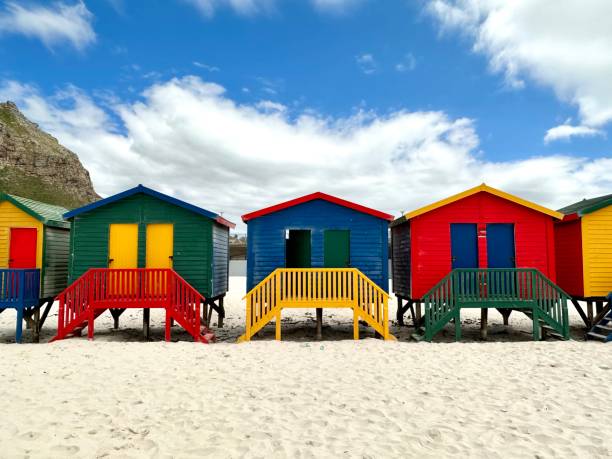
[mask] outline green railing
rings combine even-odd
[[[425,339],[429,341],[451,320],[455,319],[456,334],[460,337],[460,308],[498,308],[523,309],[532,315],[534,326],[534,339],[539,339],[540,322],[543,322],[567,340],[569,336],[569,325],[567,305],[569,296],[539,271],[535,269],[455,269],[434,286],[423,298],[425,317]]]

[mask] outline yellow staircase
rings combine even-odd
[[[269,322],[274,319],[276,326],[276,339],[281,340],[281,313],[283,308],[351,308],[353,312],[353,321],[354,339],[359,339],[359,319],[363,320],[386,340],[396,340],[389,332],[388,321],[388,303],[389,295],[356,268],[310,268],[300,269],[278,268],[246,294],[246,333],[239,338],[238,342],[248,341]]]

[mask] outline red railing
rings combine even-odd
[[[54,340],[64,338],[86,322],[91,321],[105,309],[144,308],[164,308],[167,312],[166,319],[174,319],[199,341],[205,339],[202,334],[200,317],[201,307],[205,300],[203,296],[172,269],[158,269],[140,268],[138,269],[90,269],[59,295],[58,333]],[[169,339],[169,322],[166,328],[166,338]]]

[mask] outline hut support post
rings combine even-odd
[[[218,328],[223,328],[223,322],[225,313],[224,312],[224,296],[219,297],[219,303],[218,322]]]
[[[503,324],[504,326],[508,326],[509,324],[509,318],[512,312],[512,310],[510,309],[499,309],[499,311],[502,316],[503,320]]]
[[[170,316],[170,313],[168,309],[166,309],[165,331],[165,341],[169,342],[171,339],[171,334],[172,320]]]
[[[23,319],[24,313],[23,308],[18,307],[17,310],[16,326],[16,330],[15,339],[17,343],[21,342],[23,326]]]
[[[318,340],[322,340],[322,327],[323,313],[323,309],[321,308],[316,308],[316,339]]]
[[[597,315],[599,315],[603,309],[604,305],[604,302],[600,300],[599,299],[596,303],[596,311]]]
[[[40,340],[40,310],[43,304],[39,304],[39,305],[35,307],[34,316],[33,337],[33,341],[37,344]]]
[[[461,327],[460,312],[461,310],[458,306],[457,310],[456,315],[454,319],[455,331],[455,339],[458,343],[461,339],[461,335],[462,335],[461,331]]]
[[[275,326],[275,339],[278,341],[282,340],[281,339],[281,310],[280,308],[276,315]]]
[[[590,320],[579,303],[577,299],[571,297],[571,301],[574,306],[585,324],[586,327],[590,329],[592,325],[592,320]]]
[[[487,309],[486,307],[481,309],[481,319],[480,336],[482,340],[486,340],[487,338],[488,315],[488,307]]]
[[[587,300],[587,315],[589,323],[590,324],[592,324],[594,315],[593,312],[593,301],[591,300]]]
[[[416,304],[415,309],[415,328],[419,327],[418,326],[421,322],[422,315],[421,310],[421,304],[419,300]]]
[[[145,340],[149,340],[150,338],[150,309],[148,308],[144,308],[143,313],[143,336]]]

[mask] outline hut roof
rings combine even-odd
[[[392,215],[376,210],[327,194],[320,192],[316,192],[311,194],[310,194],[256,211],[243,215],[242,219],[244,222],[285,209],[299,205],[308,202],[316,200],[323,200],[335,204],[385,220],[392,221],[393,217]]]
[[[69,219],[83,213],[88,212],[136,194],[143,194],[148,195],[198,214],[211,219],[229,228],[234,228],[235,224],[225,219],[220,215],[178,199],[146,187],[142,185],[138,186],[101,200],[92,203],[77,209],[75,209],[64,214],[64,218]]]
[[[562,208],[558,211],[567,215],[573,214],[577,214],[581,215],[590,213],[605,207],[612,205],[612,194],[602,196],[598,197],[589,199],[584,199],[582,200]]]
[[[54,227],[65,228],[70,228],[70,223],[64,220],[63,215],[68,210],[60,206],[53,205],[22,197],[5,193],[0,193],[0,200],[5,200],[11,203],[21,210],[40,221],[45,225]]]
[[[545,214],[558,219],[563,219],[563,213],[552,210],[529,201],[489,186],[484,183],[480,185],[467,190],[434,203],[415,210],[404,215],[392,223],[392,226],[395,226],[420,215],[424,214],[444,206],[480,192],[485,192],[499,197],[523,206]]]

